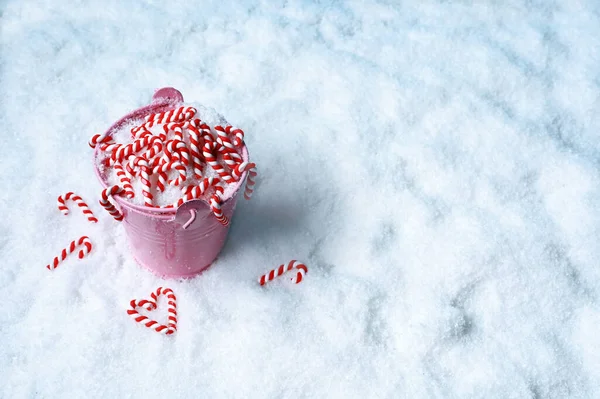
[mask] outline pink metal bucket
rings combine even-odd
[[[159,276],[177,278],[194,276],[208,268],[220,252],[226,240],[229,227],[218,222],[207,203],[202,200],[194,200],[185,203],[177,209],[150,208],[130,203],[123,198],[115,196],[114,199],[120,207],[124,217],[122,222],[129,240],[130,249],[137,263]],[[136,110],[120,119],[107,130],[106,134],[111,135],[122,126],[134,119],[142,118],[151,113],[161,112],[183,103],[183,95],[175,88],[163,88],[155,92],[151,104]],[[222,206],[223,214],[231,220],[236,206],[239,190],[248,173],[244,173],[232,195],[224,200]],[[96,174],[103,187],[108,188],[108,183],[97,165],[98,147],[94,153],[94,166]],[[248,161],[248,152],[245,146],[242,151],[242,159]]]

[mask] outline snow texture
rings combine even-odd
[[[600,398],[600,139],[600,2],[593,0],[367,2],[249,1],[241,2],[8,0],[1,5],[1,77],[0,238],[2,305],[0,312],[0,398]],[[98,206],[100,187],[93,172],[88,139],[129,111],[148,103],[156,87],[180,88],[186,100],[209,105],[246,132],[246,141],[260,174],[254,198],[239,203],[227,243],[218,261],[202,276],[189,281],[164,281],[139,268],[130,256],[123,228]],[[173,337],[161,336],[135,323],[124,313],[131,298],[145,298],[159,286],[170,286],[178,296],[179,330]],[[295,257],[310,267],[304,282],[296,286],[279,281],[261,288],[255,281],[264,272]],[[83,234],[89,235],[95,248],[87,259],[71,257],[51,273],[45,267],[64,245]],[[71,190],[83,195],[101,220],[93,226],[75,208],[67,218],[56,209],[56,196]]]

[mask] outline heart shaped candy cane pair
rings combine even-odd
[[[133,317],[135,321],[144,325],[149,328],[153,329],[157,332],[167,335],[173,334],[177,329],[176,296],[170,288],[159,287],[155,292],[151,293],[151,300],[144,299],[137,301],[134,298],[130,303],[131,309],[127,309],[127,314]],[[154,320],[150,319],[146,316],[139,314],[137,308],[142,308],[149,312],[157,309],[157,305],[158,299],[161,295],[165,295],[168,300],[168,324],[166,325],[161,324]]]

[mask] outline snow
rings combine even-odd
[[[173,2],[75,1],[24,0],[3,3],[1,15],[0,187],[3,306],[0,311],[0,398],[148,398],[152,397],[339,398],[600,398],[600,267],[600,184],[598,173],[600,118],[600,7],[597,1],[415,2],[240,2]],[[187,281],[161,280],[138,267],[130,256],[123,229],[97,203],[101,187],[95,177],[87,140],[129,111],[147,104],[157,87],[178,87],[186,100],[209,105],[245,131],[250,154],[260,173],[252,201],[239,201],[227,244],[218,260],[203,276]],[[169,338],[136,325],[125,313],[131,299],[148,297],[158,286],[172,287],[178,297],[178,332]],[[255,280],[264,272],[292,259],[303,260],[310,270],[300,286],[278,281],[261,288]],[[75,210],[65,217],[56,208],[56,196],[72,190],[86,199],[101,221],[94,226]],[[44,268],[70,241],[86,234],[95,246],[88,258],[70,257],[52,273]]]

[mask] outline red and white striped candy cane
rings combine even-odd
[[[225,147],[224,150],[220,150],[223,152],[236,152],[236,149],[229,137],[228,133],[225,128],[219,125],[218,125],[214,128],[217,133],[217,143],[218,143],[224,147]]]
[[[112,138],[109,136],[99,134],[96,134],[89,140],[88,144],[91,148],[95,148],[98,144],[107,144],[111,142]]]
[[[184,141],[184,136],[182,127],[185,125],[182,123],[169,123],[163,126],[166,135],[167,134],[171,131],[175,132],[174,133],[175,140]]]
[[[212,134],[210,128],[207,124],[203,123],[202,123],[197,127],[200,131],[203,139],[205,143],[207,142],[211,142],[211,143],[215,142],[215,139]]]
[[[239,147],[243,145],[244,139],[244,133],[241,129],[237,128],[233,128],[232,126],[226,126],[226,131],[230,136],[234,136],[233,141],[234,146]]]
[[[213,213],[218,221],[224,226],[226,226],[229,224],[229,220],[223,213],[221,208],[222,200],[221,196],[225,190],[221,187],[217,185],[215,194],[212,195],[209,201],[209,204]]]
[[[127,175],[123,167],[120,163],[116,163],[114,166],[118,178],[121,183],[125,193],[125,197],[132,198],[136,195],[135,194],[130,178]]]
[[[198,179],[202,179],[202,167],[200,137],[200,132],[192,125],[188,126],[190,141],[190,153],[192,169],[193,169],[194,178]]]
[[[182,188],[183,196],[172,206],[179,207],[184,203],[191,200],[200,198],[206,191],[209,187],[213,187],[217,185],[220,181],[220,179],[211,177],[209,178],[205,178],[197,185],[189,185]]]
[[[143,300],[137,301],[134,299],[130,301],[131,309],[127,309],[127,314],[131,316],[135,321],[162,334],[170,335],[177,331],[177,322],[176,297],[173,291],[169,288],[159,287],[156,291],[151,294],[151,300]],[[146,316],[139,314],[137,308],[142,308],[148,311],[157,309],[158,298],[162,295],[166,295],[168,300],[168,322],[166,326],[150,319]]]
[[[75,251],[79,247],[83,245],[84,247],[80,250],[78,256],[80,260],[87,255],[92,249],[92,244],[87,236],[83,236],[76,240],[72,241],[68,247],[62,250],[60,256],[55,257],[52,263],[46,266],[48,270],[52,270],[56,269],[61,262],[65,260],[67,256]]]
[[[185,143],[181,141],[177,140],[168,140],[165,144],[163,149],[163,153],[161,159],[161,163],[167,163],[181,155],[182,161],[185,165],[189,164],[189,153],[183,149],[185,148],[187,150]],[[185,156],[181,153],[185,153],[187,156],[187,162],[186,164]]]
[[[140,171],[140,180],[142,184],[142,194],[144,198],[144,202],[146,206],[153,206],[153,196],[151,192],[151,187],[150,176],[152,169],[146,161],[139,161]]]
[[[254,191],[255,179],[257,175],[256,164],[247,162],[242,162],[235,167],[232,173],[233,177],[237,180],[239,180],[244,172],[248,170],[248,175],[246,183],[245,191],[244,196],[246,200],[250,199]]]
[[[217,160],[216,156],[213,155],[214,149],[214,144],[208,141],[204,143],[203,150],[203,155],[206,161],[219,175],[226,183],[235,182],[233,178],[224,168]]]
[[[153,144],[160,143],[160,139],[156,137],[152,136],[144,136],[137,139],[132,143],[124,145],[125,144],[120,144],[112,148],[111,163],[122,162],[123,160]],[[107,150],[112,147],[107,147],[106,151]]]
[[[169,184],[173,185],[178,186],[185,182],[187,178],[186,173],[186,168],[179,162],[177,158],[173,158],[170,162],[157,165],[153,169],[153,174],[157,174],[157,187],[162,193],[165,189],[165,185],[167,184],[168,171],[175,170],[179,173],[178,177],[169,181]]]
[[[174,162],[171,166],[170,170],[176,170],[179,174],[177,178],[170,180],[169,183],[170,185],[179,186],[185,182],[187,178],[186,173],[186,169],[184,165],[179,162]]]
[[[167,111],[150,115],[146,117],[146,126],[151,127],[155,124],[162,124],[172,122],[181,122],[192,119],[195,114],[196,114],[197,110],[192,107],[181,107],[177,109],[172,109]]]
[[[303,279],[305,274],[308,270],[306,266],[302,263],[296,260],[291,260],[287,265],[285,264],[280,265],[277,269],[274,269],[265,274],[260,277],[258,281],[261,286],[274,279],[282,275],[287,272],[291,271],[295,269],[297,272],[295,278],[291,278],[296,284],[300,283]]]
[[[168,177],[167,172],[172,168],[173,164],[178,163],[178,159],[174,158],[170,161],[165,163],[160,163],[153,167],[153,174],[157,174],[157,187],[159,191],[163,192],[167,183],[167,179]]]
[[[85,201],[79,196],[72,192],[67,192],[66,194],[58,196],[57,202],[59,210],[65,215],[68,215],[69,211],[68,207],[66,205],[66,201],[71,200],[75,202],[82,211],[89,221],[93,223],[99,222],[90,209]]]
[[[121,195],[125,193],[124,189],[117,185],[114,185],[110,187],[103,190],[101,194],[100,205],[104,207],[114,219],[118,221],[122,221],[123,215],[121,211],[115,207],[113,203],[110,201],[110,197],[117,195]]]
[[[243,162],[243,158],[238,154],[233,152],[228,152],[223,155],[224,162],[234,171],[235,167]]]

